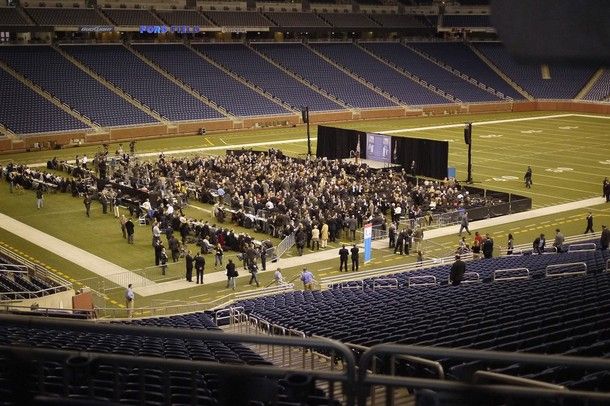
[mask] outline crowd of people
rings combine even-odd
[[[281,238],[294,233],[297,254],[302,255],[305,247],[314,250],[327,247],[329,242],[356,241],[356,231],[369,222],[387,232],[390,247],[396,254],[409,255],[413,251],[422,257],[423,228],[417,223],[402,220],[429,219],[433,214],[458,211],[464,213],[460,220],[460,237],[464,230],[470,235],[468,215],[464,209],[490,203],[472,195],[454,180],[419,182],[404,170],[377,170],[347,161],[330,161],[323,158],[301,159],[287,156],[275,148],[262,153],[249,150],[228,151],[226,155],[166,158],[163,154],[151,161],[141,161],[119,147],[113,155],[106,147],[90,160],[86,155],[76,157],[74,163],[61,162],[54,158],[47,163],[47,170],[31,169],[24,165],[9,164],[1,170],[11,189],[36,189],[37,208],[44,207],[44,195],[50,191],[63,192],[82,197],[86,215],[90,216],[91,203],[98,200],[104,213],[111,212],[118,218],[124,238],[131,244],[134,240],[134,218],[151,226],[156,264],[164,270],[171,254],[172,261],[187,255],[187,243],[197,243],[202,254],[215,253],[215,266],[222,265],[222,256],[218,257],[218,251],[231,250],[241,253],[240,259],[252,275],[251,282],[258,284],[255,269],[259,260],[264,270],[267,252],[272,247],[269,241],[257,241],[249,234],[235,232],[226,222],[262,231]],[[471,244],[463,236],[456,252],[461,255],[471,252],[475,258],[493,256],[494,242],[490,235],[476,232]],[[212,205],[216,223],[185,216],[183,208],[193,198]],[[352,270],[358,270],[358,255],[354,263],[354,246],[348,251],[345,247],[340,250],[341,264],[347,271],[347,259],[352,256]],[[534,252],[544,253],[546,238],[542,235],[533,242]],[[610,184],[606,177],[603,183],[603,195],[609,200]],[[561,233],[557,231],[554,244],[558,252],[562,249]],[[119,216],[118,205],[128,206],[130,216]],[[513,251],[513,236],[508,235],[507,254]],[[525,175],[526,186],[531,186],[531,167]],[[592,217],[590,213],[586,232],[592,232]],[[60,170],[69,172],[69,176],[57,174]]]

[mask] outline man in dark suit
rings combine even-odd
[[[127,241],[129,244],[133,244],[133,240],[135,229],[134,224],[131,218],[128,218],[126,222],[125,223],[125,229],[127,236]]]
[[[339,249],[340,263],[340,273],[344,267],[346,272],[348,271],[347,266],[347,262],[349,254],[349,252],[344,244],[340,250]]]
[[[186,271],[186,279],[188,282],[192,282],[192,274],[194,262],[194,260],[190,250],[188,250],[185,257]]]
[[[456,255],[455,258],[456,259],[451,268],[450,273],[450,281],[453,286],[458,286],[461,282],[466,271],[466,264],[461,260],[459,255]]]
[[[587,227],[584,233],[585,234],[586,234],[590,231],[592,233],[594,233],[593,226],[593,217],[591,212],[590,211],[587,215],[586,219],[587,221]]]
[[[493,257],[493,240],[488,233],[486,236],[483,242],[482,246],[482,250],[484,257],[488,259]]]
[[[203,284],[204,269],[205,265],[205,260],[203,256],[199,253],[197,253],[194,259],[195,268],[196,272],[196,283],[199,284]]]
[[[359,265],[359,248],[354,244],[350,251],[351,251],[352,271],[358,271]]]
[[[601,250],[607,250],[609,246],[610,242],[610,230],[604,225],[602,225],[602,228],[600,242],[600,246]]]

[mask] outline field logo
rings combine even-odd
[[[495,181],[499,182],[503,182],[516,180],[520,179],[516,176],[514,176],[504,175],[506,176],[496,177],[491,178]]]
[[[573,171],[573,168],[565,167],[558,167],[556,168],[549,168],[545,169],[545,171],[557,173],[560,173]]]

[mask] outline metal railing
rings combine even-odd
[[[545,269],[545,277],[553,277],[575,275],[585,275],[587,272],[587,264],[583,262],[576,262],[574,263],[568,263],[547,265]],[[580,268],[577,270],[573,270],[574,267]]]
[[[293,232],[287,236],[277,245],[275,254],[278,259],[290,249],[295,243],[295,232]]]
[[[361,355],[359,362],[358,375],[358,396],[357,405],[366,406],[371,384],[389,387],[405,387],[411,389],[430,389],[440,391],[444,393],[460,393],[467,396],[475,393],[488,396],[501,397],[505,399],[519,399],[521,403],[546,398],[551,398],[556,401],[563,399],[573,399],[592,400],[606,402],[610,402],[610,393],[589,391],[569,390],[555,387],[545,386],[541,383],[534,385],[531,380],[524,381],[507,379],[496,385],[484,385],[480,383],[482,378],[490,379],[493,375],[478,374],[478,382],[468,383],[453,381],[415,377],[394,376],[386,374],[377,374],[370,372],[373,359],[382,355],[404,355],[422,357],[434,359],[447,359],[474,360],[510,364],[517,363],[547,367],[554,366],[562,366],[590,370],[608,370],[610,366],[610,360],[601,358],[585,357],[570,357],[561,355],[539,354],[531,354],[511,352],[499,352],[392,344],[381,344],[372,347]],[[497,381],[500,377],[496,375],[492,377]]]
[[[583,234],[568,236],[565,237],[564,241],[564,245],[569,245],[581,243],[581,242],[594,239],[599,239],[601,235],[600,231],[595,233]],[[533,249],[532,243],[526,243],[522,244],[514,245],[513,251],[513,255],[519,255],[525,253],[532,253]],[[505,248],[503,251],[505,252]]]
[[[561,386],[487,371],[473,371],[472,382],[446,380],[443,365],[434,359],[473,360],[493,365],[517,363],[542,367],[566,367],[590,372],[610,370],[610,359],[513,352],[499,352],[392,344],[380,344],[369,348],[357,345],[341,343],[320,337],[305,337],[302,332],[285,328],[254,317],[249,317],[236,308],[234,314],[249,328],[255,329],[256,334],[238,334],[196,329],[149,327],[122,324],[8,315],[0,315],[0,325],[46,330],[55,330],[97,334],[236,343],[249,343],[259,347],[268,347],[271,352],[278,351],[283,365],[248,365],[166,358],[31,347],[0,345],[0,352],[7,363],[18,362],[21,367],[35,366],[30,385],[26,390],[44,393],[45,370],[43,361],[64,362],[65,373],[59,382],[66,397],[74,387],[92,387],[91,380],[99,365],[105,365],[118,377],[123,367],[138,367],[141,383],[134,388],[144,396],[145,368],[166,371],[206,371],[230,378],[235,376],[266,377],[273,380],[295,375],[310,377],[315,383],[325,382],[329,385],[326,394],[330,400],[341,399],[341,404],[365,406],[375,402],[374,387],[385,388],[386,406],[394,403],[393,391],[397,389],[430,389],[432,396],[452,394],[460,396],[491,396],[495,399],[516,400],[522,403],[551,398],[555,401],[574,399],[602,402],[610,402],[610,393],[567,389]],[[402,364],[424,366],[425,376],[400,376],[397,367]],[[315,369],[315,357],[325,357],[328,361],[326,369]],[[168,394],[171,386],[168,379],[162,379],[158,386]],[[120,378],[112,381],[115,397],[120,396]],[[197,387],[196,374],[192,374],[191,387]]]
[[[506,269],[499,269],[494,271],[492,275],[492,282],[502,281],[506,281],[524,279],[530,279],[530,272],[528,268],[508,268]]]
[[[72,283],[54,274],[44,267],[29,260],[17,254],[11,250],[0,244],[0,254],[27,268],[29,274],[49,280],[59,286],[65,287],[67,289],[72,289]]]
[[[419,276],[409,277],[407,280],[407,285],[410,289],[410,287],[419,286],[436,286],[438,285],[436,276],[431,275],[421,275],[423,276]]]
[[[302,348],[312,351],[326,352],[340,358],[343,364],[343,369],[319,370],[307,369],[307,376],[327,382],[333,387],[338,382],[343,389],[342,393],[348,405],[355,404],[356,363],[351,350],[342,343],[324,338],[306,338],[302,335],[292,334],[285,330],[284,336],[232,334],[210,330],[148,327],[110,323],[96,323],[74,320],[60,320],[52,318],[20,317],[9,315],[0,315],[0,324],[29,328],[109,334],[181,339],[230,343],[246,343],[278,346],[285,349]],[[213,361],[198,361],[179,359],[91,352],[72,351],[0,345],[0,352],[6,357],[17,355],[22,360],[51,360],[67,362],[67,365],[78,365],[82,371],[93,364],[111,364],[118,374],[119,366],[133,366],[144,368],[171,370],[203,371],[230,376],[241,376],[245,375],[278,379],[291,375],[303,375],[303,368],[281,367],[270,365],[235,365],[220,363]],[[36,382],[32,382],[32,388],[43,388],[44,368],[37,368]],[[67,394],[69,389],[69,374],[65,374],[63,383]],[[166,391],[170,389],[169,379],[161,384]],[[88,374],[82,374],[83,380],[88,381]],[[335,394],[329,391],[328,395],[332,400]],[[79,382],[79,385],[85,385],[89,382]],[[119,385],[119,380],[115,380],[115,385]],[[196,380],[191,383],[196,387]]]
[[[573,252],[577,252],[594,251],[597,249],[597,245],[594,243],[580,243],[576,244],[570,244],[567,252],[571,253]]]

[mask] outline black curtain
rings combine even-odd
[[[359,138],[360,140],[361,157],[365,159],[366,147],[366,133],[354,130],[323,126],[318,126],[316,155],[319,157],[325,157],[330,160],[350,158],[350,151],[356,151]]]
[[[413,160],[415,161],[416,175],[439,179],[443,179],[447,176],[448,166],[448,142],[423,139],[399,137],[392,137],[393,155],[393,163],[401,165],[409,171]]]

